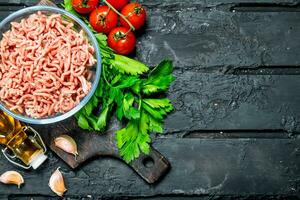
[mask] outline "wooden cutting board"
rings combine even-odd
[[[117,119],[112,119],[109,126],[107,131],[103,133],[89,132],[78,128],[77,123],[75,118],[71,118],[62,122],[56,123],[52,125],[42,126],[37,125],[33,126],[42,136],[44,141],[49,148],[53,151],[72,168],[77,168],[81,164],[93,158],[101,156],[111,157],[116,158],[122,160],[122,159],[119,155],[115,140],[115,131],[123,127]],[[142,154],[139,158],[128,164],[130,167],[146,181],[149,183],[154,183],[167,173],[170,167],[169,163],[165,157],[152,147],[149,155]],[[78,152],[79,154],[76,159],[73,155],[66,153],[54,145],[54,139],[59,136],[64,134],[70,135],[76,142],[78,146]],[[126,163],[125,161],[122,162]]]
[[[112,157],[123,160],[119,155],[115,140],[115,131],[121,129],[122,125],[115,119],[111,119],[110,125],[105,133],[88,132],[84,131],[78,127],[74,118],[72,118],[61,122],[46,126],[33,126],[42,136],[45,142],[48,146],[53,151],[71,167],[75,168],[94,157],[103,156]],[[151,146],[150,154],[146,155],[142,154],[139,158],[128,164],[131,168],[139,174],[143,179],[149,183],[154,183],[167,173],[170,165],[165,157],[152,147]],[[54,146],[54,138],[64,134],[67,134],[74,138],[78,146],[78,155],[75,161],[74,156],[66,153]],[[38,4],[41,5],[56,6],[54,3],[48,0],[43,0]]]

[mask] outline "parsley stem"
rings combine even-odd
[[[138,109],[140,112],[142,103],[142,98],[140,94],[138,94],[139,100],[139,104]]]
[[[134,27],[126,17],[117,10],[109,3],[105,0],[102,1],[106,4],[107,4],[108,8],[109,7],[121,17],[127,22],[130,27],[131,30],[134,31],[135,31],[135,28]]]
[[[103,72],[102,70],[103,77],[106,83],[111,87],[113,87],[108,81],[106,77],[105,69],[105,65],[102,65]]]

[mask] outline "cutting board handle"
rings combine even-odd
[[[129,164],[141,177],[149,183],[154,183],[164,175],[166,174],[170,167],[170,165],[167,159],[155,149],[152,146],[149,155],[142,154],[136,159],[130,163]]]

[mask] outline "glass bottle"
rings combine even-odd
[[[40,136],[34,129],[29,126],[23,126],[20,122],[4,112],[0,110],[0,143],[6,147],[2,151],[5,157],[12,163],[26,169],[31,168],[31,167],[35,169],[39,167],[47,158],[45,154],[46,148]],[[23,165],[13,160],[16,158],[20,159],[24,164]]]

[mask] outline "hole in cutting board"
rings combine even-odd
[[[152,158],[148,156],[149,157],[144,158],[142,162],[143,164],[146,168],[150,168],[154,166],[154,162],[153,158]]]

